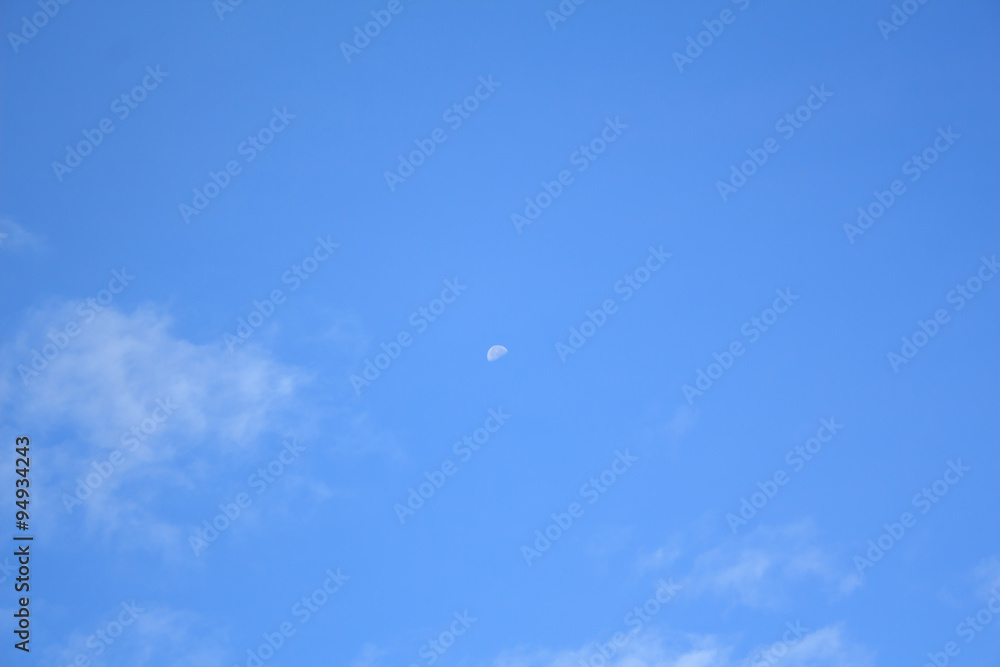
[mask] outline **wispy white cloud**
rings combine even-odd
[[[639,577],[648,573],[663,570],[672,565],[681,555],[682,551],[678,543],[660,547],[651,552],[644,552],[640,553],[635,566],[636,572]]]
[[[174,336],[169,315],[148,306],[129,314],[107,307],[73,338],[25,385],[16,369],[45,338],[49,322],[60,324],[74,316],[78,303],[67,303],[30,314],[16,340],[0,350],[4,382],[0,387],[0,409],[13,416],[11,427],[24,429],[47,442],[50,476],[41,482],[53,490],[38,500],[43,510],[65,519],[65,493],[72,497],[77,484],[116,451],[123,456],[111,475],[74,511],[90,527],[108,536],[113,533],[155,549],[182,542],[183,527],[160,513],[175,505],[166,500],[178,491],[218,492],[234,465],[254,461],[279,446],[280,438],[291,429],[307,429],[312,418],[308,405],[296,400],[310,379],[298,369],[279,363],[254,346],[231,355],[219,343],[199,344]]]
[[[749,532],[737,537],[726,536],[718,545],[699,552],[684,546],[684,539],[678,534],[656,550],[640,552],[633,567],[640,574],[687,566],[689,573],[683,577],[686,597],[700,597],[708,595],[724,599],[730,604],[762,609],[788,608],[796,586],[809,579],[835,597],[842,592],[837,589],[846,573],[836,565],[832,554],[820,545],[817,532],[811,521],[806,521],[778,526],[761,525]],[[711,539],[710,533],[702,538]]]
[[[14,251],[29,248],[37,248],[41,246],[41,240],[16,223],[6,218],[0,218],[0,251]]]
[[[43,664],[85,664],[77,661],[81,655],[94,667],[108,667],[116,665],[128,665],[138,667],[217,667],[233,657],[225,631],[219,629],[218,624],[194,612],[174,609],[166,606],[154,606],[132,600],[115,607],[105,616],[94,619],[90,626],[78,628],[57,645],[49,645],[41,649]],[[121,618],[129,625],[108,628],[118,623]]]
[[[995,591],[1000,591],[1000,555],[995,555],[980,562],[973,570],[973,575],[978,584],[977,594],[982,598],[988,598],[993,595]]]
[[[358,358],[362,357],[368,350],[371,343],[371,335],[366,331],[361,319],[355,312],[337,310],[325,314],[327,319],[333,321],[317,336],[319,340],[329,341],[344,349]]]
[[[345,410],[341,411],[346,427],[343,431],[333,436],[332,449],[338,453],[354,455],[376,453],[396,462],[403,462],[407,459],[405,451],[392,434],[378,427],[367,412],[349,413]]]
[[[319,399],[311,376],[299,368],[277,361],[263,348],[251,345],[230,353],[220,341],[196,343],[175,335],[173,322],[164,310],[145,305],[128,314],[108,305],[69,338],[59,334],[48,350],[50,359],[24,382],[22,369],[31,363],[31,352],[51,343],[51,332],[64,332],[66,322],[80,322],[80,301],[57,304],[28,313],[13,340],[0,347],[0,411],[11,416],[5,428],[25,430],[47,442],[47,464],[40,482],[50,489],[38,499],[37,511],[47,512],[53,526],[65,520],[102,535],[176,557],[188,551],[187,536],[209,510],[247,481],[243,472],[275,457],[286,435],[308,443],[323,434],[323,447],[310,448],[308,456],[377,454],[398,459],[404,455],[392,435],[378,428],[367,415]],[[310,477],[308,467],[289,469],[288,475],[298,481],[280,485],[284,493],[303,493],[320,502],[342,492]],[[107,462],[112,455],[124,455],[113,471],[79,506],[72,504],[81,481]],[[241,525],[253,525],[255,512],[249,512]],[[281,512],[280,504],[268,503],[269,511]],[[179,508],[177,498],[192,506]]]
[[[389,654],[389,652],[380,648],[374,644],[370,643],[366,643],[362,647],[357,657],[351,663],[350,667],[378,667],[391,661],[383,661],[383,658]]]
[[[787,655],[783,657],[779,663],[783,667],[865,667],[875,664],[875,657],[873,652],[858,644],[854,644],[845,639],[843,629],[839,626],[829,626],[808,634],[800,641],[789,648]]]
[[[755,664],[754,659],[761,658],[762,651],[774,646],[773,642],[756,648],[744,657],[737,657],[738,653],[734,644],[716,636],[678,635],[668,640],[654,631],[647,631],[613,653],[608,648],[606,657],[597,652],[593,644],[577,649],[555,650],[533,650],[519,649],[506,652],[493,660],[493,667],[578,667],[599,662],[606,667],[744,667],[754,664],[780,665],[784,667],[867,667],[874,664],[872,653],[860,645],[847,641],[840,626],[831,626],[809,632],[784,648],[781,657]]]
[[[665,442],[669,444],[675,444],[686,434],[694,428],[698,419],[698,412],[690,406],[681,403],[671,411],[658,405],[651,408],[646,419],[647,425],[639,433],[641,439],[646,442]]]
[[[493,667],[578,667],[595,657],[607,667],[729,667],[730,663],[726,649],[712,637],[687,637],[684,649],[668,648],[662,639],[653,632],[648,632],[631,641],[604,661],[592,644],[578,649],[554,650],[539,649],[535,650],[518,649],[502,654],[494,660]]]
[[[687,405],[682,404],[676,408],[672,417],[663,424],[662,431],[669,437],[676,439],[683,435],[692,429],[697,421],[698,415],[694,409]]]
[[[808,521],[779,527],[761,526],[741,538],[735,538],[698,556],[689,579],[689,589],[697,593],[709,593],[726,598],[732,603],[755,608],[776,608],[788,604],[788,586],[810,578],[819,580],[831,586],[840,580],[829,556],[817,544],[815,528]]]
[[[26,383],[21,381],[16,365],[30,367],[30,350],[49,342],[47,324],[75,320],[80,302],[72,302],[34,313],[14,344],[3,349],[5,380],[0,401],[16,404],[21,420],[34,425],[70,425],[87,441],[108,449],[118,448],[122,432],[145,420],[158,401],[169,397],[179,407],[169,421],[170,429],[192,439],[211,435],[219,447],[243,446],[255,440],[273,419],[276,413],[289,408],[294,391],[309,379],[295,369],[277,363],[254,347],[231,355],[216,344],[197,344],[173,336],[171,317],[151,307],[143,307],[128,315],[110,307],[97,314],[75,338],[64,339],[64,347]]]

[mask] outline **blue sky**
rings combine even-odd
[[[13,495],[14,437],[30,435],[33,545],[31,654],[12,648],[13,559],[2,560],[3,665],[445,665],[510,667],[649,667],[995,665],[1000,648],[1000,544],[996,518],[1000,301],[997,96],[999,10],[993,2],[817,3],[788,7],[748,0],[702,3],[516,2],[212,3],[5,3],[0,192],[0,428],[6,494]],[[494,363],[484,357],[495,343],[510,351]]]

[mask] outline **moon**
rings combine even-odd
[[[495,345],[488,349],[487,356],[487,360],[491,362],[497,360],[508,353],[507,348],[501,345]]]

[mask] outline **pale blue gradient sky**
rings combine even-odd
[[[95,665],[237,665],[286,620],[297,630],[265,665],[428,665],[426,644],[466,611],[476,619],[436,665],[573,665],[627,626],[624,616],[670,579],[683,587],[619,652],[647,665],[749,665],[797,619],[809,630],[783,665],[921,665],[952,640],[962,648],[953,664],[991,666],[1000,655],[999,620],[965,643],[957,626],[987,604],[1000,575],[996,514],[1000,281],[989,281],[960,311],[947,295],[998,252],[998,8],[992,2],[928,3],[885,40],[878,27],[892,3],[584,3],[553,31],[545,16],[558,2],[409,3],[348,64],[339,45],[388,3],[243,3],[220,19],[210,2],[69,3],[16,52],[5,38],[0,173],[0,309],[0,433],[7,470],[16,433],[32,436],[36,541],[33,651],[26,659],[3,646],[3,663],[64,666],[82,654]],[[168,397],[178,405],[85,502],[68,513],[62,500]],[[853,559],[907,510],[917,522],[860,581]],[[939,308],[951,318],[898,374],[886,357]],[[882,219],[851,243],[843,228],[897,178],[907,186]],[[725,518],[780,469],[790,480],[735,536]],[[781,147],[724,203],[715,184],[773,136]],[[243,492],[250,505],[199,555],[192,553],[190,535]],[[529,567],[520,549],[576,501],[583,515]],[[440,127],[447,139],[393,192],[383,174]],[[691,405],[681,390],[736,340],[746,352]],[[447,461],[455,472],[403,526],[392,508]],[[681,74],[671,56],[727,8],[734,20]],[[555,347],[609,298],[616,302],[604,326],[563,364]],[[536,221],[518,231],[510,219],[565,169],[574,179]],[[73,172],[57,178],[52,165],[106,117],[115,127]],[[240,173],[187,225],[178,209],[231,160]],[[412,341],[359,396],[348,380],[402,333]],[[73,321],[83,331],[26,383],[17,368]],[[133,600],[145,611],[100,656],[86,641]],[[903,165],[934,142],[941,127],[961,136],[915,183]],[[926,515],[912,501],[958,460],[971,468]],[[232,353],[223,341],[273,290],[283,290],[273,312]],[[798,471],[785,457],[832,418],[844,428]],[[293,607],[339,569],[350,579],[302,624]],[[583,486],[626,450],[637,459],[592,505]],[[822,86],[832,94],[789,139],[774,125]],[[453,446],[502,409],[509,417],[467,461]],[[799,297],[759,339],[743,327],[773,304],[779,289]],[[158,66],[165,76],[124,119],[111,105]],[[628,300],[619,284],[661,246],[670,257]],[[610,121],[627,127],[582,172],[578,150]],[[481,86],[481,77],[496,87],[457,128],[445,113]],[[123,267],[134,279],[89,321],[86,307]],[[242,143],[270,123],[276,110],[292,115],[252,161]],[[289,436],[303,447],[262,490],[256,471],[276,459]],[[17,31],[38,4],[19,0],[2,8],[4,31]],[[418,324],[448,281],[464,286],[436,320]],[[14,593],[3,583],[0,608],[9,619]],[[494,364],[484,358],[494,343],[511,351]]]

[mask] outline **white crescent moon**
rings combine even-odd
[[[507,354],[508,350],[504,346],[500,345],[494,345],[488,350],[487,355],[487,360],[491,362],[496,360]]]

